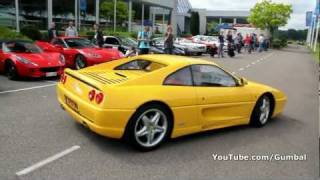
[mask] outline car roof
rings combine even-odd
[[[171,65],[182,65],[199,64],[207,64],[216,65],[214,62],[198,58],[187,57],[183,56],[173,55],[155,54],[150,54],[148,55],[143,55],[137,56],[137,59],[141,58],[144,59],[151,60],[162,64]]]

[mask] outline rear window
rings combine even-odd
[[[166,66],[166,65],[151,61],[147,60],[134,60],[129,62],[128,62],[116,67],[114,70],[136,70],[150,72],[160,69]]]

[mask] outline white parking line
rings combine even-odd
[[[240,68],[239,71],[243,71],[244,69],[245,68]]]
[[[250,67],[250,64],[249,64],[245,67],[248,68]]]
[[[35,89],[43,88],[53,86],[57,85],[55,84],[57,83],[54,83],[45,85],[39,86],[37,86],[26,88],[11,90],[4,91],[0,91],[0,95],[1,94],[16,92],[25,91]]]
[[[253,65],[256,63],[254,62],[250,63]]]
[[[46,165],[72,152],[76,150],[80,149],[80,146],[76,145],[74,146],[72,146],[72,147],[52,156],[37,163],[16,173],[17,176],[20,176],[25,175],[33,171]]]

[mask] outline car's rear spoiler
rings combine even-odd
[[[65,69],[64,73],[69,76],[80,81],[85,84],[94,88],[97,90],[102,91],[103,87],[103,84],[100,83],[91,79],[88,77],[83,75],[75,70],[72,70],[68,68],[66,69]]]

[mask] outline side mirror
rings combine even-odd
[[[244,86],[248,84],[248,82],[245,78],[241,77],[239,83],[240,86]]]

